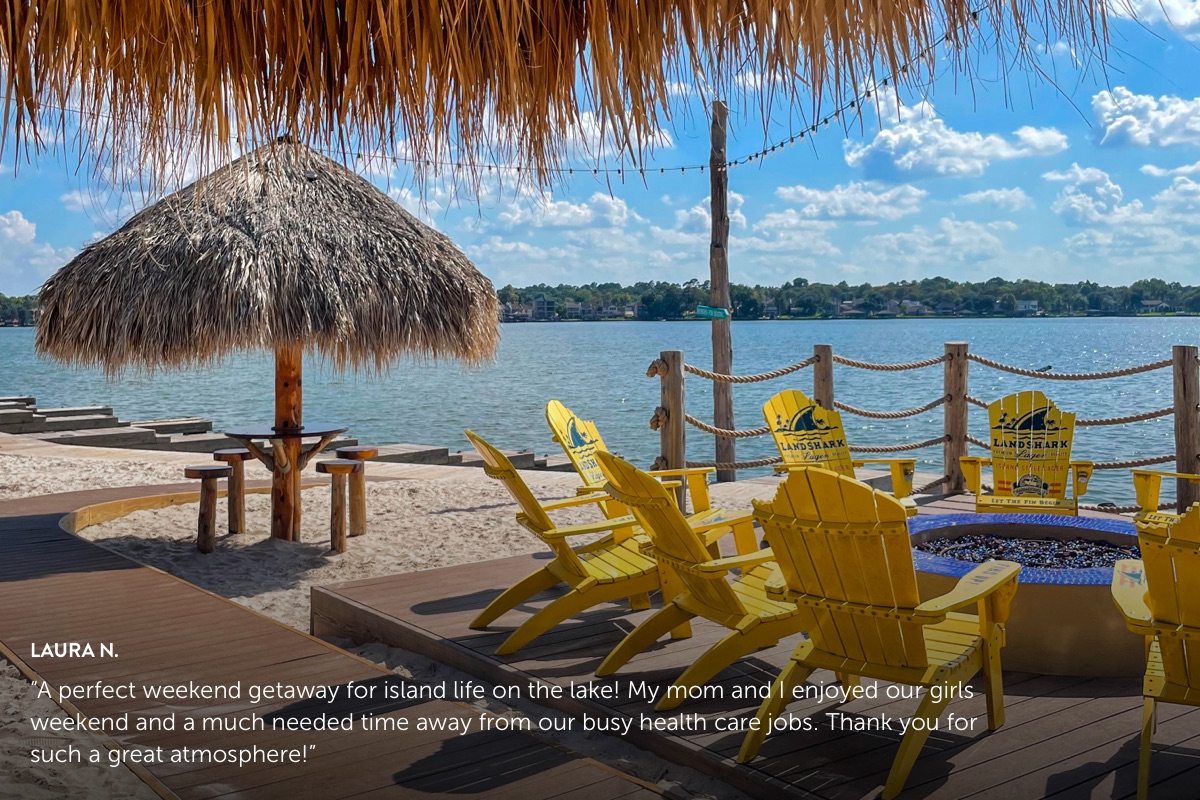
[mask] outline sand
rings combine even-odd
[[[94,458],[38,457],[0,453],[0,501],[45,494],[152,484],[177,484],[185,481],[182,465],[149,461],[120,461]],[[199,463],[207,456],[192,456]]]

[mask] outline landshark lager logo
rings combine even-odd
[[[777,413],[774,431],[779,437],[779,448],[783,451],[798,451],[806,461],[820,461],[826,458],[825,451],[846,448],[844,436],[840,425],[830,425],[823,408],[815,404],[811,404],[799,410],[791,419],[785,421],[781,415]]]
[[[992,431],[992,450],[1001,449],[1012,451],[1010,458],[1056,458],[1058,450],[1071,447],[1070,430],[1061,426],[1058,420],[1049,415],[1056,414],[1056,409],[1048,405],[1036,408],[1023,414],[1010,417],[1007,411],[1003,411]]]
[[[580,431],[577,417],[572,417],[568,424],[568,436],[570,440],[570,446],[573,448],[580,448],[594,444],[594,440],[584,432]],[[594,451],[594,445],[592,450]]]
[[[1016,497],[1057,497],[1062,495],[1072,444],[1073,424],[1071,415],[1064,416],[1047,398],[1037,392],[1019,395],[1019,401],[1007,400],[993,419],[991,431],[991,450],[998,491]]]
[[[585,475],[587,481],[593,484],[604,484],[604,476],[594,455],[598,447],[597,439],[587,433],[587,423],[581,423],[577,417],[572,416],[569,420],[567,426],[567,440],[566,445],[577,461],[578,467]]]
[[[1046,483],[1040,476],[1031,473],[1027,473],[1013,482],[1012,489],[1013,496],[1028,496],[1032,495],[1037,496],[1044,497],[1049,494],[1050,484]]]

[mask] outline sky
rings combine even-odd
[[[729,171],[730,277],[733,282],[772,285],[799,278],[824,282],[875,283],[938,276],[975,281],[994,277],[1126,284],[1147,276],[1200,285],[1200,5],[1200,0],[1131,0],[1138,18],[1110,17],[1110,46],[1105,65],[1075,54],[1062,42],[1041,42],[1036,69],[1014,72],[1001,82],[990,57],[983,55],[975,79],[967,80],[941,52],[933,85],[898,95],[874,86],[873,99],[807,137]],[[408,164],[391,162],[353,165],[397,201],[452,238],[496,285],[705,280],[708,274],[710,172],[678,167],[708,163],[707,113],[694,93],[681,86],[673,121],[661,131],[644,174],[592,175],[589,154],[604,153],[603,139],[587,116],[570,148],[574,172],[543,191],[521,185],[502,170],[482,174],[477,194],[449,175],[416,185]],[[112,190],[92,168],[55,153],[16,161],[9,146],[0,168],[0,294],[28,294],[88,243],[116,229],[150,197]],[[773,107],[765,137],[761,108],[731,105],[727,156],[737,159],[788,138],[809,124],[804,108]],[[825,106],[827,111],[850,100],[841,96]]]

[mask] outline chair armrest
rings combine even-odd
[[[607,496],[598,496],[590,493],[589,495],[579,496],[549,502],[545,503],[541,503],[543,509],[549,511],[600,503],[609,500]]]
[[[698,533],[702,533],[715,528],[724,527],[732,527],[741,524],[754,521],[753,513],[749,511],[742,511],[728,517],[700,522],[690,522],[692,529]]]
[[[958,581],[956,587],[946,594],[922,603],[915,608],[916,616],[939,616],[977,602],[1000,589],[1010,582],[1016,583],[1021,567],[1018,563],[1004,561],[992,561],[980,565]]]
[[[1093,462],[1089,461],[1071,461],[1068,468],[1073,475],[1073,497],[1078,498],[1086,493],[1091,478],[1094,471]]]
[[[1144,514],[1157,512],[1160,498],[1161,482],[1163,478],[1172,478],[1186,480],[1195,482],[1200,481],[1200,475],[1184,473],[1138,469],[1132,470],[1136,498],[1136,502],[1140,510],[1137,516],[1139,519]],[[1181,514],[1185,509],[1176,509]]]
[[[912,479],[915,474],[916,458],[891,459],[885,458],[865,458],[863,459],[855,459],[851,462],[855,467],[870,464],[885,464],[889,466],[892,483],[892,495],[898,499],[908,497],[912,490]]]
[[[1124,617],[1128,628],[1133,632],[1147,634],[1152,626],[1153,618],[1145,599],[1148,591],[1148,585],[1142,560],[1124,559],[1114,563],[1111,591],[1114,602]]]
[[[636,525],[636,520],[631,515],[614,519],[606,519],[584,524],[560,527],[541,533],[540,536],[547,541],[567,538],[571,536],[604,533],[615,529],[629,527]]]
[[[657,478],[662,477],[679,477],[693,475],[712,474],[716,472],[716,469],[712,467],[694,467],[692,468],[686,468],[655,470],[647,471],[650,475]]]
[[[756,566],[774,560],[773,552],[769,547],[754,552],[719,558],[697,564],[698,571],[702,573],[714,573],[723,574],[732,569],[738,569]]]
[[[984,466],[991,466],[991,458],[967,456],[960,458],[960,464],[968,491],[978,497],[981,492],[981,471]]]
[[[575,488],[577,495],[584,495],[593,494],[599,492],[604,492],[604,488],[603,485],[586,485]]]

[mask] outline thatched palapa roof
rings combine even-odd
[[[35,147],[46,128],[80,128],[81,159],[91,153],[163,174],[171,157],[196,144],[203,167],[218,163],[233,139],[247,146],[286,132],[313,146],[396,154],[399,140],[417,163],[452,151],[460,161],[499,160],[528,167],[541,177],[564,155],[565,142],[589,110],[621,151],[635,162],[670,117],[669,99],[678,82],[701,85],[712,96],[733,100],[747,92],[776,93],[818,107],[822,96],[847,97],[891,74],[900,82],[927,80],[934,72],[933,56],[962,55],[975,39],[1000,61],[997,75],[1041,45],[1064,41],[1079,53],[1102,48],[1106,34],[1104,0],[515,0],[113,0],[107,3],[54,0],[6,0],[0,4],[0,68],[7,100],[4,131]],[[946,48],[932,47],[945,35]]]
[[[124,226],[101,241],[90,245],[46,282],[40,296],[42,311],[35,341],[39,352],[76,365],[100,365],[111,372],[130,366],[149,369],[207,363],[232,351],[301,343],[325,356],[335,366],[377,370],[402,354],[446,356],[474,362],[492,356],[498,340],[497,299],[492,285],[447,237],[420,222],[372,184],[303,145],[281,142],[256,150],[134,215]]]

